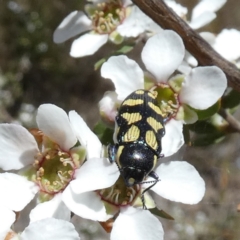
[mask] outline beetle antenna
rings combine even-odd
[[[152,183],[153,182],[153,184],[144,190],[141,195],[142,205],[143,203],[143,209],[146,210],[147,210],[147,208],[145,204],[145,202],[144,193],[148,191],[150,189],[155,185],[156,185],[158,181],[161,181],[159,180],[154,180],[156,181],[145,182],[146,183]]]
[[[147,181],[139,183],[140,184],[150,183],[154,183],[162,180],[158,179],[157,180],[151,181]]]

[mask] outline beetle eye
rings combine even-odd
[[[135,181],[135,179],[133,178],[129,178],[128,180],[128,184],[131,185],[133,185]]]

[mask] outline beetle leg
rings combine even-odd
[[[164,156],[164,154],[160,154],[159,153],[158,158],[163,158]]]
[[[157,179],[156,183],[159,179],[159,176],[153,171],[152,171],[147,175],[155,179],[156,181]]]
[[[118,145],[109,144],[107,147],[109,161],[112,163],[115,162],[115,157],[117,152],[118,146]]]

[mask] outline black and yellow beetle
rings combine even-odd
[[[115,145],[108,145],[108,154],[110,162],[114,162],[115,161],[125,182],[126,186],[130,187],[136,184],[140,184],[149,176],[155,179],[152,185],[143,191],[142,196],[143,208],[145,208],[144,198],[143,194],[157,183],[159,179],[157,175],[153,170],[156,165],[158,159],[162,157],[161,152],[161,140],[165,133],[164,123],[165,121],[162,112],[157,104],[157,92],[152,92],[144,90],[137,90],[132,93],[122,102],[115,120],[115,128],[114,139]]]

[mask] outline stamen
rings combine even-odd
[[[63,176],[63,175],[62,171],[58,171],[57,173],[62,183],[70,181],[69,180],[69,179]]]
[[[136,193],[135,189],[131,187],[132,188],[128,188],[129,192],[128,193],[132,195],[136,195]],[[137,184],[136,186],[138,186]]]
[[[110,198],[113,192],[114,188],[112,186],[109,193],[105,198],[107,199],[111,199]]]
[[[121,194],[121,191],[117,189],[116,189],[113,195],[114,197],[115,195],[115,200],[114,201],[116,205],[118,202],[119,195]]]
[[[92,20],[93,29],[100,34],[109,34],[115,30],[118,26],[124,19],[126,14],[126,9],[122,6],[122,2],[120,1],[115,1],[111,0],[106,3],[106,2],[95,5],[98,9],[95,10],[95,11],[90,17]]]
[[[73,163],[71,158],[66,158],[68,159],[66,159],[61,160],[60,158],[60,160],[63,164],[63,166],[67,166],[68,163],[74,170],[75,165],[74,167],[74,163]]]

